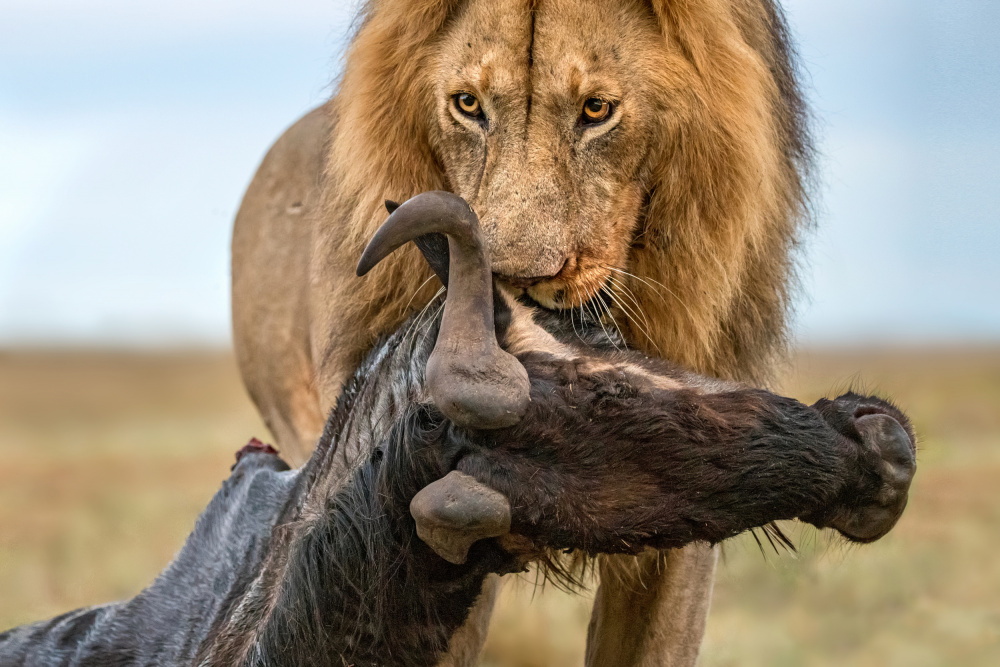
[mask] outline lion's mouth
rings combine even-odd
[[[499,282],[525,304],[548,311],[574,324],[576,329],[591,329],[606,332],[607,342],[616,345],[628,340],[650,341],[649,321],[642,301],[633,289],[637,286],[632,274],[606,256],[602,257],[584,251],[571,254],[556,275],[541,277],[516,277],[497,275]]]
[[[572,323],[581,329],[588,327],[605,331],[609,343],[618,345],[624,341],[640,339],[652,343],[649,321],[641,301],[630,286],[630,272],[613,266],[595,264],[577,271],[572,275],[562,275],[521,287],[516,286],[502,277],[498,277],[519,300],[528,305],[549,311]]]
[[[551,310],[563,310],[585,306],[594,300],[607,286],[611,278],[611,272],[603,267],[585,267],[577,264],[574,270],[562,272],[554,278],[538,282],[525,288],[527,295],[544,307]]]
[[[505,290],[523,305],[533,309],[536,322],[545,321],[544,329],[563,342],[583,341],[588,346],[622,350],[630,347],[628,341],[633,331],[630,316],[615,306],[616,298],[612,293],[611,283],[607,283],[585,300],[578,302],[558,302],[555,307],[541,302],[532,297],[530,289],[513,289],[504,285]]]

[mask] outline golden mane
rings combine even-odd
[[[795,79],[782,13],[770,0],[655,0],[652,5],[665,39],[680,46],[667,71],[649,72],[649,77],[674,93],[671,101],[676,112],[663,121],[667,145],[652,166],[653,180],[630,258],[631,286],[651,323],[652,351],[699,371],[726,377],[765,382],[784,340],[790,290],[794,285],[792,251],[807,212],[805,189],[811,153],[804,108]],[[340,310],[328,316],[315,308],[313,316],[359,324],[351,332],[331,326],[332,341],[314,341],[314,360],[337,384],[376,338],[400,323],[412,304],[423,304],[438,286],[427,286],[414,298],[414,290],[429,273],[412,250],[387,263],[362,283],[353,279],[353,262],[384,217],[383,198],[403,200],[421,191],[450,188],[429,139],[434,101],[426,64],[435,52],[436,38],[459,3],[451,0],[369,3],[348,54],[338,93],[328,106],[334,127],[325,164],[325,187],[312,266],[330,261],[342,264],[331,287],[341,295]],[[328,358],[333,350],[354,350],[355,358]]]

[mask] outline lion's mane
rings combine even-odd
[[[628,267],[639,278],[630,284],[649,319],[656,352],[701,372],[753,381],[766,381],[785,340],[789,298],[795,285],[793,250],[808,213],[807,195],[811,156],[808,123],[783,16],[772,0],[654,0],[652,4],[666,39],[681,47],[669,71],[649,72],[649,78],[675,91],[675,112],[663,121],[668,145],[658,162]],[[412,250],[361,283],[351,281],[353,261],[384,217],[383,197],[405,198],[422,191],[449,188],[429,140],[434,104],[425,65],[456,0],[419,0],[385,3],[374,0],[367,5],[350,48],[338,93],[328,108],[334,122],[326,165],[322,218],[328,231],[319,233],[320,260],[343,264],[344,289],[353,291],[335,317],[343,322],[364,323],[360,331],[336,333],[327,349],[366,349],[358,335],[371,340],[400,323],[412,303],[429,298],[433,286],[413,300],[414,275],[428,275]],[[356,360],[321,359],[321,365],[348,365]]]

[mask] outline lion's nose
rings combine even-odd
[[[551,274],[535,276],[519,276],[513,275],[497,274],[497,278],[503,282],[513,287],[523,289],[527,289],[541,282],[555,278],[561,274],[565,269],[570,259],[566,259],[562,264],[558,270]]]

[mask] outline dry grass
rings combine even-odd
[[[705,667],[783,665],[975,666],[1000,664],[1000,373],[1000,348],[957,351],[835,352],[799,354],[780,390],[807,401],[853,383],[891,395],[913,415],[921,438],[920,467],[908,512],[891,536],[867,548],[850,548],[827,536],[792,525],[801,553],[762,556],[752,538],[727,543],[701,665]],[[200,511],[227,473],[234,449],[265,431],[240,386],[231,357],[223,354],[152,355],[0,352],[0,628],[53,615],[72,607],[132,595],[169,561]],[[550,590],[537,594],[524,583],[506,587],[483,662],[494,667],[558,667],[582,664],[589,596],[573,597]]]

